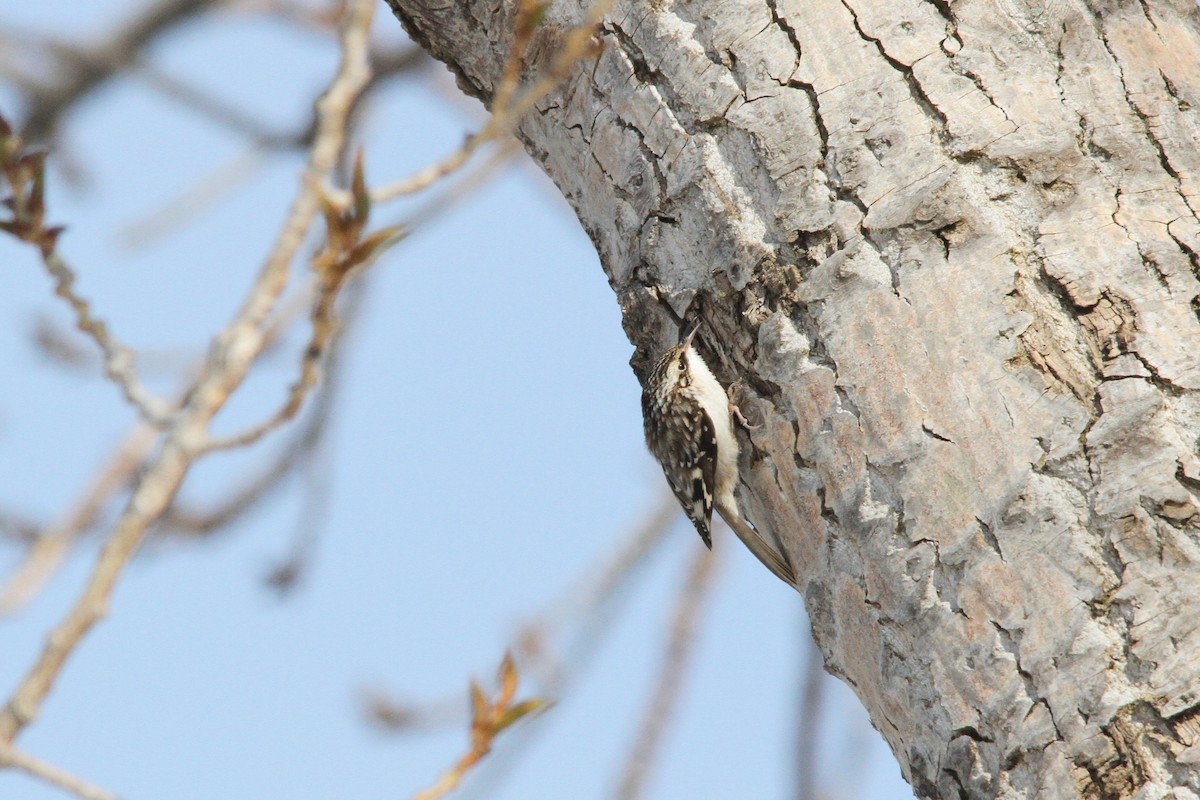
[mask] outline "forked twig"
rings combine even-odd
[[[243,380],[268,338],[263,327],[285,285],[288,269],[317,211],[318,199],[305,183],[290,210],[282,230],[249,295],[231,323],[215,339],[208,359],[186,403],[173,420],[160,449],[143,468],[87,583],[71,609],[49,634],[44,648],[0,713],[0,746],[9,746],[20,732],[35,719],[66,662],[84,636],[105,613],[114,585],[151,525],[159,519],[176,495],[181,483],[203,448],[212,419]],[[370,78],[366,60],[370,24],[374,8],[373,0],[353,0],[342,29],[342,57],[336,75],[318,105],[322,125],[309,155],[309,174],[322,181],[335,166],[343,146],[347,117],[354,98]]]
[[[573,65],[599,53],[599,42],[593,37],[613,0],[597,0],[591,7],[582,23],[566,32],[546,70],[521,92],[516,91],[526,49],[548,5],[532,0],[523,0],[518,12],[514,35],[514,42],[493,98],[492,114],[482,129],[468,138],[461,147],[442,159],[402,179],[373,190],[370,197],[374,203],[384,203],[422,190],[462,168],[482,146],[509,134],[535,105],[561,83]],[[341,205],[349,205],[350,199],[346,194],[331,191],[330,196]]]
[[[489,700],[477,683],[471,682],[470,692],[472,712],[469,750],[429,788],[414,795],[413,800],[438,800],[457,788],[466,774],[490,753],[497,735],[520,720],[547,707],[545,701],[535,698],[514,703],[518,682],[518,675],[511,656],[506,653],[500,667],[498,677],[499,688],[495,700]]]

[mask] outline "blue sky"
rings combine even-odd
[[[638,394],[616,304],[590,245],[564,201],[532,165],[521,164],[390,252],[370,275],[361,322],[353,331],[322,469],[329,480],[330,498],[315,559],[295,592],[281,599],[263,585],[263,576],[285,553],[305,509],[302,479],[241,522],[206,542],[151,541],[124,576],[107,617],[77,651],[39,719],[20,739],[22,747],[129,799],[404,797],[428,784],[465,747],[465,721],[434,733],[382,734],[364,723],[357,700],[365,687],[417,701],[465,698],[468,677],[490,678],[509,638],[618,544],[658,500],[664,481],[642,444]],[[122,339],[158,360],[186,364],[231,315],[276,230],[297,181],[297,157],[273,155],[236,193],[167,238],[130,250],[121,233],[245,150],[245,142],[135,78],[122,78],[81,104],[65,124],[63,145],[86,176],[80,185],[52,176],[51,216],[69,226],[61,245],[95,307]],[[806,633],[801,602],[732,541],[718,541],[723,557],[679,713],[645,796],[652,798],[792,797],[792,751]],[[609,612],[607,635],[555,708],[510,735],[461,796],[497,798],[609,798],[660,661],[666,624],[698,538],[681,515],[666,540]],[[70,503],[134,418],[115,389],[99,378],[48,365],[30,341],[36,319],[70,325],[31,252],[0,240],[0,375],[0,507],[48,520]],[[166,36],[151,52],[152,64],[285,131],[299,127],[336,61],[331,41],[255,15],[222,13]],[[482,119],[472,104],[415,80],[379,93],[362,130],[371,181],[395,179],[444,154]],[[835,797],[911,798],[888,751],[845,686],[828,679],[820,785]],[[95,558],[87,545],[21,615],[0,621],[0,689],[6,696],[37,653],[44,633],[72,602]],[[0,31],[93,41],[140,6],[137,2],[0,2]],[[228,431],[274,407],[293,378],[299,335],[255,376],[217,427]],[[195,470],[182,494],[198,503],[234,488],[285,437],[275,436],[253,453],[213,457]],[[38,800],[63,796],[18,774],[0,773],[0,797]],[[13,86],[0,84],[0,111],[20,118]],[[375,27],[390,40],[402,34],[382,7]],[[379,223],[403,220],[413,206],[378,209]],[[0,567],[8,574],[20,552],[0,549]],[[168,370],[150,379],[162,391],[175,383]]]

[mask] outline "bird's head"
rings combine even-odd
[[[653,372],[652,385],[670,388],[690,385],[692,378],[688,355],[694,338],[700,327],[698,323],[685,338],[676,346],[669,349],[661,358],[655,367]]]

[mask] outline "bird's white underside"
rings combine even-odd
[[[692,379],[692,388],[713,424],[717,448],[717,462],[715,472],[714,498],[718,507],[727,503],[730,510],[738,508],[733,493],[737,481],[739,448],[733,429],[727,394],[701,357],[694,348],[688,348],[686,354],[688,369]]]

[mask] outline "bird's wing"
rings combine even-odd
[[[713,422],[702,407],[697,406],[688,421],[690,435],[686,437],[686,444],[679,455],[682,469],[675,473],[667,473],[673,491],[707,547],[711,548],[711,523],[717,454],[716,438]],[[675,480],[670,479],[672,474],[676,476]]]
[[[699,404],[695,404],[690,412],[682,417],[683,435],[678,437],[664,435],[662,415],[652,406],[656,399],[648,392],[644,392],[642,399],[647,444],[661,464],[671,489],[699,533],[706,546],[711,547],[711,522],[714,500],[717,448],[714,422]],[[679,447],[678,453],[673,451],[674,445]]]

